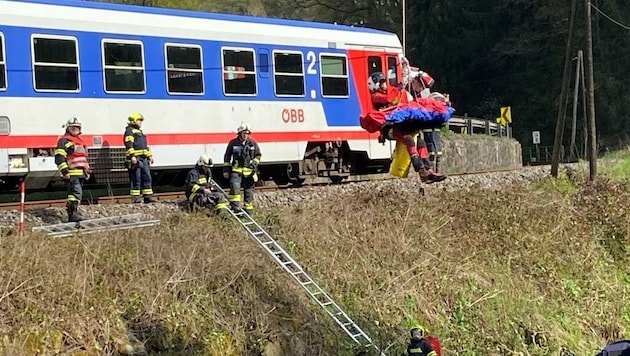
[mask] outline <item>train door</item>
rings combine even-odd
[[[359,85],[358,89],[361,97],[362,109],[363,113],[373,110],[373,106],[371,100],[371,95],[368,84],[368,79],[373,73],[378,72],[386,73],[385,66],[386,63],[385,50],[381,48],[365,48],[360,59],[361,64],[358,68],[366,68],[359,75],[361,76],[358,81]]]

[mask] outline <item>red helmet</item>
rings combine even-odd
[[[431,88],[434,84],[435,82],[433,78],[427,73],[420,70],[418,78],[422,81],[423,85],[427,88]]]

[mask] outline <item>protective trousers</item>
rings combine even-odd
[[[416,172],[421,172],[430,168],[430,164],[428,151],[426,142],[419,134],[416,141],[413,134],[412,134],[395,129],[393,131],[393,137],[396,141],[400,141],[404,143],[411,158],[413,167]]]
[[[234,208],[241,207],[242,198],[240,193],[241,189],[241,184],[244,190],[244,210],[249,214],[253,213],[254,189],[254,180],[252,176],[245,177],[239,173],[232,172],[230,175],[230,190],[229,197],[230,205]]]
[[[191,202],[191,209],[194,211],[200,211],[205,208],[209,208],[213,210],[222,216],[226,216],[230,214],[227,211],[229,204],[228,200],[225,195],[219,192],[211,192],[210,194],[198,193],[194,193],[190,200]]]
[[[144,196],[146,200],[152,197],[153,193],[152,186],[152,180],[150,171],[149,160],[146,158],[137,158],[137,163],[129,168],[129,176],[131,183],[131,195],[134,202],[139,202],[140,196]]]
[[[423,132],[424,139],[426,142],[428,148],[430,161],[433,162],[434,170],[435,172],[439,172],[439,162],[441,158],[442,154],[441,138],[440,131],[435,129],[427,130]]]
[[[75,222],[83,220],[82,216],[78,213],[78,207],[82,199],[82,195],[83,191],[82,186],[84,182],[84,176],[70,176],[67,182],[67,203],[66,205],[68,217],[68,222]]]

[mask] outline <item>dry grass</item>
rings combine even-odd
[[[556,355],[564,349],[578,355],[594,354],[607,339],[625,337],[630,324],[630,272],[628,264],[630,217],[630,188],[624,183],[604,181],[589,187],[565,179],[559,182],[544,181],[534,186],[516,186],[502,192],[445,193],[421,199],[386,190],[365,192],[363,196],[343,197],[333,205],[317,203],[267,212],[258,216],[283,245],[337,302],[384,348],[395,342],[387,354],[400,355],[410,322],[420,321],[441,338],[446,355]],[[280,355],[351,355],[351,346],[344,336],[234,223],[177,214],[164,218],[162,227],[76,239],[53,240],[34,235],[24,240],[10,236],[1,239],[0,256],[0,347],[8,355],[88,355],[114,355],[127,344],[137,349],[141,343],[148,354],[177,355],[261,355],[264,349],[281,348]]]

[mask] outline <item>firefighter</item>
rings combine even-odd
[[[251,215],[253,211],[254,191],[254,184],[258,181],[257,170],[261,157],[261,152],[258,143],[250,137],[251,129],[249,125],[245,123],[241,123],[237,130],[237,136],[228,143],[224,157],[224,164],[223,175],[226,179],[229,178],[230,184],[229,200],[231,205],[234,210],[238,210],[241,206],[241,184],[244,190],[244,208],[245,212]]]
[[[141,129],[144,119],[143,115],[139,113],[133,113],[128,118],[128,124],[125,130],[124,137],[124,142],[126,149],[127,160],[129,176],[131,184],[131,197],[133,203],[141,203],[143,195],[145,203],[154,203],[158,201],[153,197],[152,182],[150,167],[154,162],[152,154],[148,146],[147,138]]]
[[[447,102],[444,96],[439,93],[433,92],[430,91],[436,81],[427,73],[422,71],[419,71],[412,74],[413,78],[411,82],[413,91],[416,97],[430,98]],[[433,128],[432,129],[423,129],[423,136],[429,151],[429,159],[435,172],[439,172],[439,164],[442,156],[441,139],[440,130]]]
[[[439,356],[429,341],[426,340],[424,336],[424,330],[422,326],[418,324],[414,324],[411,328],[410,333],[410,342],[407,348],[407,353],[400,356]]]
[[[213,180],[210,168],[213,166],[212,159],[205,153],[201,154],[194,168],[190,170],[187,176],[185,194],[188,201],[190,210],[194,211],[198,211],[204,208],[211,208],[223,217],[229,216],[228,207],[228,200],[223,193],[213,190],[212,185]]]
[[[90,169],[88,161],[87,147],[80,137],[82,125],[80,121],[76,118],[71,118],[62,127],[66,128],[65,134],[58,141],[55,153],[55,162],[63,178],[67,183],[67,203],[66,203],[68,218],[68,222],[78,222],[84,220],[78,211],[78,207],[82,198],[84,180],[89,179]]]

